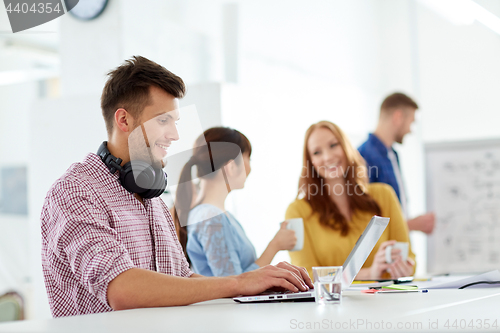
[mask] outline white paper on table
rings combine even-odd
[[[434,289],[446,289],[455,288],[457,289],[465,285],[476,282],[485,281],[500,281],[500,273],[497,269],[489,272],[478,275],[467,277],[466,278],[454,276],[446,277],[440,277],[438,281],[426,281],[426,283],[420,283],[417,285],[421,288]],[[480,284],[471,286],[466,288],[489,288],[500,287],[500,283],[498,284]]]

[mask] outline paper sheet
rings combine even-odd
[[[436,278],[430,281],[415,282],[410,284],[418,285],[417,286],[422,289],[457,289],[461,287],[470,283],[482,281],[500,281],[500,273],[497,269],[489,272],[478,275],[465,277],[463,276],[447,276]],[[498,284],[480,284],[468,287],[467,288],[500,288],[500,283]]]

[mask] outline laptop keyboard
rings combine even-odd
[[[292,294],[298,294],[303,292],[297,291],[299,292],[295,292],[288,290],[284,291],[265,291],[259,294],[260,295],[275,295]]]

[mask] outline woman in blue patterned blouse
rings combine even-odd
[[[223,276],[234,275],[253,270],[270,263],[278,251],[292,249],[296,242],[295,231],[286,229],[286,222],[282,223],[281,227],[260,257],[256,256],[255,250],[240,224],[233,215],[225,210],[224,203],[230,191],[243,188],[246,179],[250,171],[251,144],[243,134],[234,129],[222,127],[215,127],[207,130],[196,140],[191,158],[182,170],[176,195],[174,218],[178,229],[180,242],[195,272],[207,276]],[[197,166],[197,175],[200,180],[197,198],[193,196],[194,188],[191,175],[193,166]]]

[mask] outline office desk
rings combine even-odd
[[[427,293],[385,294],[368,295],[357,292],[345,292],[341,305],[318,306],[314,303],[284,303],[238,304],[229,299],[221,299],[180,307],[141,309],[37,321],[28,321],[0,324],[0,332],[133,332],[137,333],[156,332],[306,332],[310,331],[323,332],[355,331],[360,332],[373,331],[388,332],[437,332],[441,331],[452,332],[487,332],[500,331],[500,288],[453,290],[431,290]],[[496,320],[497,328],[485,329],[485,324],[493,325]],[[473,319],[474,327],[469,326]],[[447,321],[449,328],[445,327]]]

